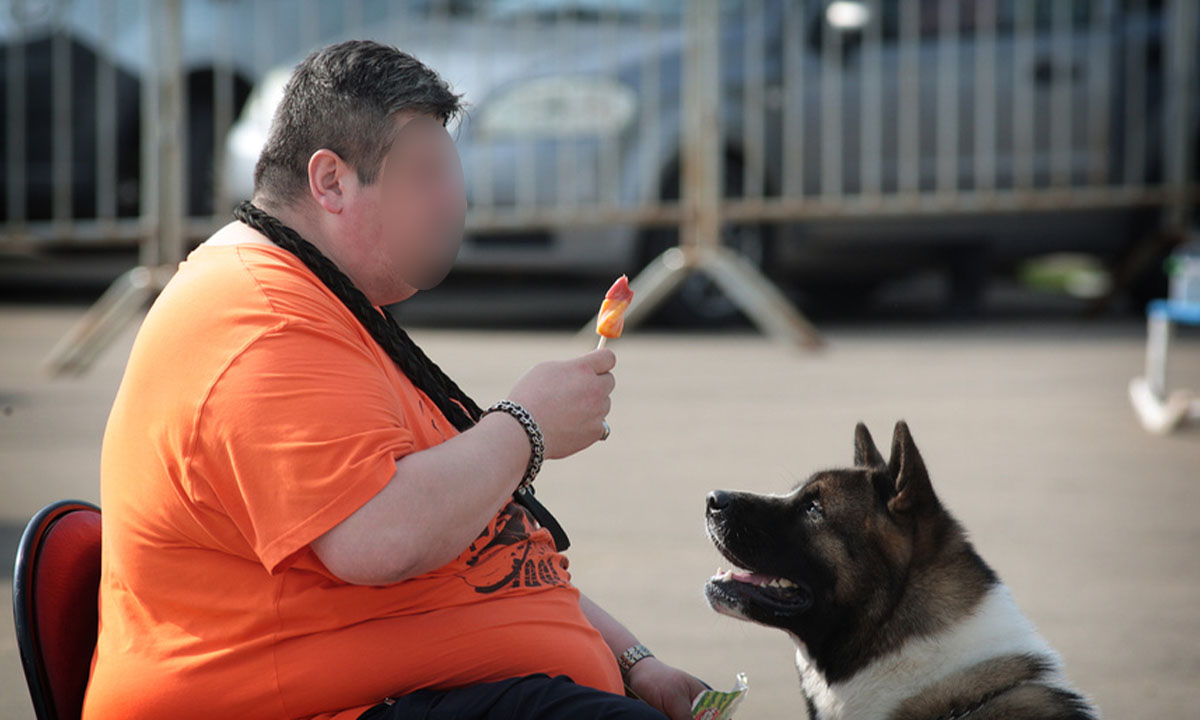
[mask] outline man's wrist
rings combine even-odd
[[[519,404],[510,400],[502,400],[495,403],[484,412],[483,416],[496,412],[501,412],[509,415],[520,423],[528,438],[531,448],[530,458],[518,488],[523,489],[528,488],[533,482],[541,468],[545,455],[545,446],[543,434],[540,428],[529,411]]]
[[[624,651],[618,658],[618,664],[623,678],[627,681],[631,672],[636,665],[642,661],[654,657],[653,653],[641,643],[636,643]]]

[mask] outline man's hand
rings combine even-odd
[[[566,457],[588,447],[603,436],[603,422],[611,407],[610,395],[616,384],[612,372],[617,358],[611,350],[600,349],[568,361],[546,362],[535,366],[520,378],[509,394],[509,399],[523,406],[530,412],[542,431],[546,447],[545,456],[551,459]]]
[[[692,675],[672,667],[652,656],[639,661],[631,668],[626,680],[630,688],[641,699],[673,720],[690,720],[691,705],[696,696],[708,688],[706,685]]]

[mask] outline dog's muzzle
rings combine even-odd
[[[707,533],[721,555],[739,569],[719,570],[706,583],[705,594],[713,608],[719,612],[760,621],[764,614],[774,617],[790,616],[804,612],[813,605],[813,593],[808,583],[767,570],[767,564],[752,560],[761,553],[745,548],[733,549],[729,540],[731,534],[730,519],[727,515],[733,501],[732,495],[723,491],[714,491],[707,496]]]

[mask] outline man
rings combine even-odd
[[[379,308],[435,286],[448,272],[461,236],[465,205],[460,166],[444,124],[460,110],[459,99],[433,71],[397,49],[357,40],[324,48],[301,63],[288,84],[255,174],[255,197],[231,223],[190,254],[149,312],[135,344],[104,435],[100,493],[104,512],[99,635],[83,718],[186,718],[685,718],[702,682],[649,656],[630,632],[571,585],[567,560],[528,509],[539,509],[524,491],[545,458],[565,458],[606,437],[615,358],[607,349],[534,367],[485,414]],[[646,702],[625,697],[624,686]]]

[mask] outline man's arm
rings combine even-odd
[[[691,703],[699,693],[709,688],[706,684],[693,676],[664,663],[656,657],[650,656],[636,662],[624,678],[625,685],[640,698],[665,714],[673,720],[690,720]],[[580,597],[581,608],[589,623],[599,631],[615,657],[619,658],[627,649],[638,643],[636,637],[622,624],[581,592]]]
[[[393,583],[435,569],[453,560],[470,544],[517,487],[529,459],[530,445],[522,426],[507,413],[494,413],[482,419],[475,427],[439,445],[401,458],[389,483],[367,503],[311,544],[315,553],[332,573],[347,583],[373,585]]]
[[[377,585],[397,582],[442,567],[464,551],[517,487],[530,458],[530,442],[518,420],[505,413],[493,413],[451,440],[401,458],[389,483],[362,507],[311,543],[312,550],[333,574],[348,583]],[[610,350],[599,350],[569,361],[544,363],[532,368],[514,387],[508,398],[523,405],[539,424],[544,435],[547,459],[571,455],[601,439],[603,419],[611,407],[609,396],[615,384],[611,371],[616,359]]]
[[[637,639],[627,628],[594,602],[586,595],[581,592],[580,597],[581,608],[589,623],[599,631],[615,657],[619,658],[627,649],[638,643]]]

